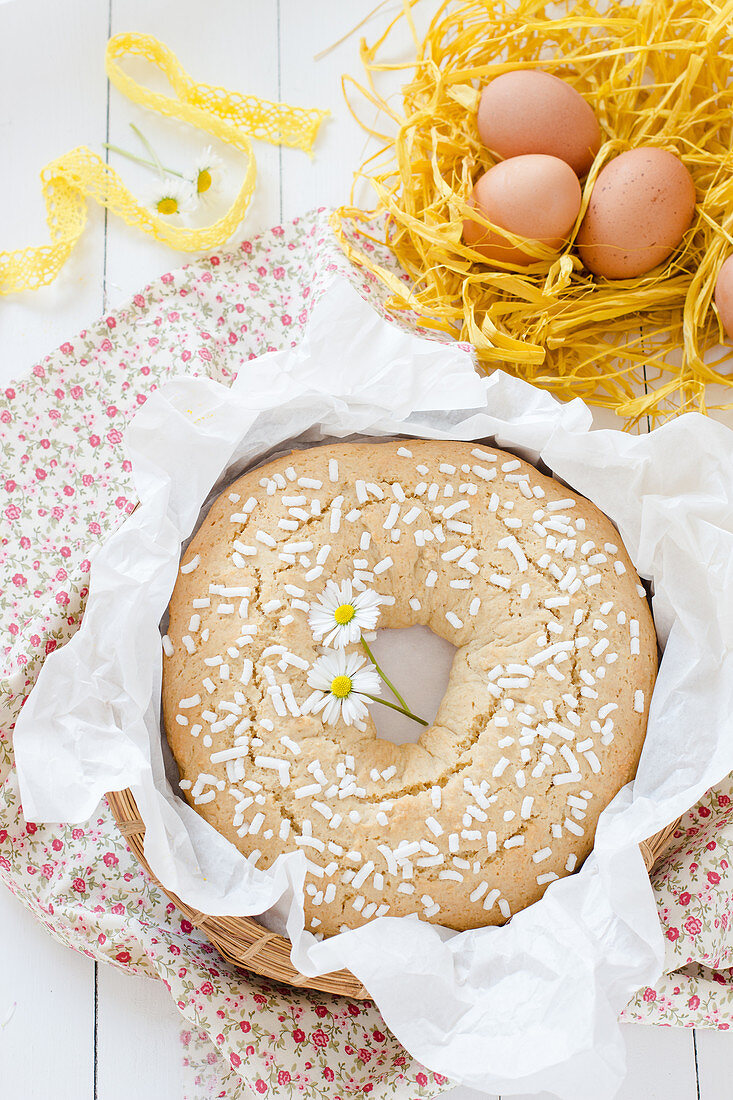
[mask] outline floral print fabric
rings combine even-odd
[[[328,229],[328,212],[320,211],[159,278],[124,306],[64,344],[0,396],[0,437],[3,449],[0,546],[0,606],[5,640],[0,681],[0,878],[60,940],[94,958],[163,980],[185,1019],[186,1094],[191,1099],[277,1095],[289,1089],[314,1100],[358,1094],[408,1098],[437,1095],[451,1084],[417,1063],[388,1031],[375,1005],[291,989],[239,971],[222,960],[142,870],[118,832],[106,804],[83,826],[45,826],[24,820],[13,763],[12,725],[48,653],[71,637],[83,613],[93,552],[135,506],[134,488],[122,441],[124,428],[151,391],[175,374],[206,374],[226,384],[259,353],[296,343],[330,273],[338,266],[383,313],[382,288],[362,272],[350,267]],[[727,780],[687,815],[654,879],[660,918],[666,936],[668,973],[654,989],[642,990],[624,1012],[625,1020],[727,1027],[733,1014],[730,860],[733,853],[733,784]]]

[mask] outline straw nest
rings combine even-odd
[[[332,220],[347,255],[387,284],[390,311],[414,311],[427,326],[473,343],[482,369],[504,368],[566,400],[578,396],[614,410],[631,424],[646,415],[650,425],[682,411],[731,408],[733,377],[727,373],[720,347],[722,331],[712,299],[718,270],[733,246],[733,3],[710,0],[576,1],[550,5],[533,0],[480,0],[443,2],[424,36],[415,31],[412,9],[419,0],[404,0],[404,10],[371,47],[362,41],[361,54],[368,78],[364,86],[344,77],[348,99],[357,88],[370,101],[358,112],[372,115],[375,104],[390,123],[392,134],[378,134],[382,148],[363,165],[356,178],[367,178],[377,200],[373,211],[342,206]],[[569,242],[560,255],[537,249],[535,263],[525,269],[487,261],[461,241],[461,227],[474,181],[495,162],[476,134],[476,110],[481,86],[504,71],[537,68],[556,74],[576,88],[593,107],[605,139],[585,182],[581,210]],[[643,277],[619,281],[596,278],[584,269],[572,245],[599,170],[620,152],[642,145],[658,146],[678,154],[694,178],[698,201],[694,221],[674,256]],[[416,60],[402,66],[385,59],[401,20],[411,25]],[[380,72],[399,69],[411,74],[396,109],[378,90]],[[407,283],[380,263],[370,243],[387,244],[411,279]]]

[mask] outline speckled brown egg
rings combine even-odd
[[[549,73],[537,70],[519,70],[501,74],[483,88],[478,108],[477,127],[481,141],[501,158],[510,158],[527,154],[542,154],[554,156],[566,162],[580,177],[587,173],[601,144],[601,130],[592,108],[573,87]]]
[[[668,151],[652,147],[640,147],[621,154],[604,167],[598,175],[576,241],[582,263],[594,274],[610,279],[627,279],[643,275],[666,260],[679,245],[693,218],[695,206],[695,187],[688,170],[677,156]]]
[[[579,213],[581,194],[578,178],[566,162],[554,157],[543,155],[525,155],[500,162],[478,179],[469,202],[495,225],[522,237],[536,241],[557,250],[567,238]],[[507,239],[468,217],[463,224],[463,240],[486,258],[523,266],[537,262],[537,258],[510,243]]]
[[[729,256],[722,265],[717,278],[714,295],[715,304],[724,330],[729,339],[733,340],[733,256]]]

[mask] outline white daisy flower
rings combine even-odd
[[[164,177],[156,182],[150,196],[149,204],[155,213],[167,217],[173,217],[188,213],[194,209],[194,193],[190,182],[184,179],[178,179],[171,177]]]
[[[357,653],[346,654],[342,649],[334,653],[327,653],[317,659],[308,673],[307,682],[314,690],[301,708],[301,713],[322,713],[322,722],[334,726],[340,718],[348,725],[357,724],[368,714],[368,696],[380,694],[381,686],[379,676],[373,664]]]
[[[374,630],[380,613],[379,606],[381,601],[379,595],[369,589],[355,594],[351,580],[346,579],[340,585],[330,580],[316,602],[311,602],[308,621],[315,639],[325,645],[340,649],[351,643],[358,642],[362,633]]]
[[[223,177],[223,162],[213,151],[209,145],[198,158],[196,162],[193,183],[193,189],[196,196],[203,204],[208,204],[214,201],[220,191]]]

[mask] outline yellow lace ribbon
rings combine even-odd
[[[246,154],[248,162],[240,190],[228,211],[214,223],[199,229],[174,225],[141,204],[130,192],[117,173],[96,154],[82,145],[49,163],[40,173],[51,243],[0,253],[0,295],[39,287],[53,281],[82,234],[87,218],[86,200],[90,198],[148,234],[178,250],[195,251],[215,247],[229,238],[243,219],[255,190],[256,162],[249,136],[272,144],[300,148],[310,154],[320,124],[329,112],[292,107],[193,81],[168,47],[150,35],[124,33],[110,38],[106,52],[106,69],[110,82],[131,101],[209,133]],[[118,62],[127,55],[146,58],[166,76],[176,95],[162,95],[142,86],[125,73]]]

